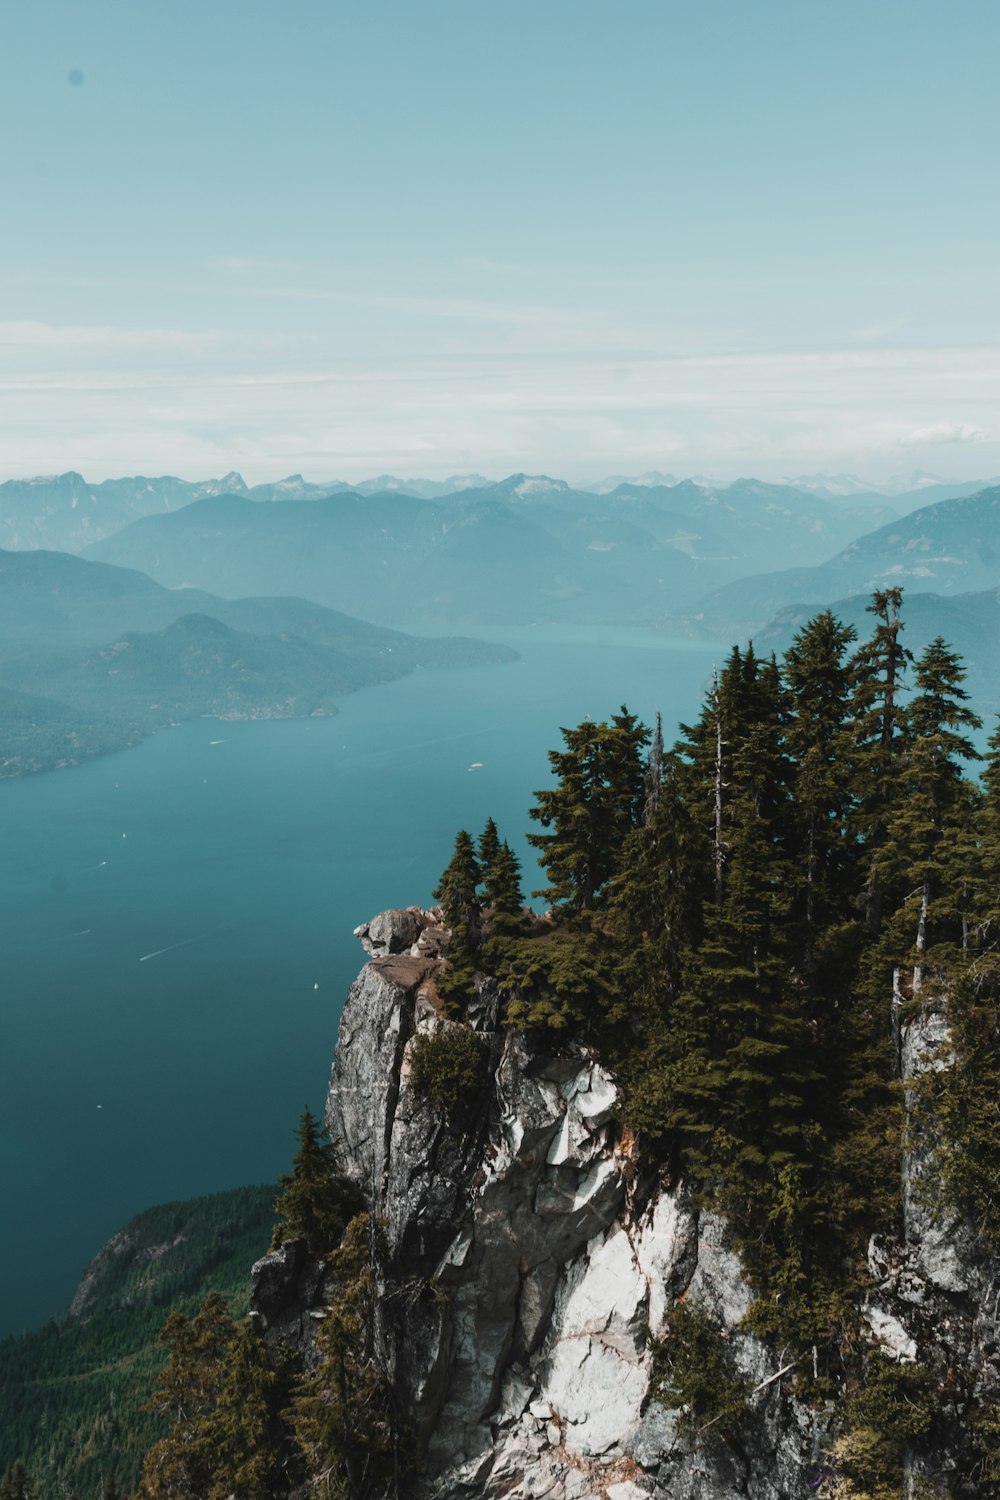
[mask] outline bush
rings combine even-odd
[[[411,1056],[413,1086],[435,1108],[455,1123],[461,1123],[469,1117],[476,1102],[483,1094],[486,1083],[486,1057],[483,1045],[469,1028],[455,1023],[431,1033],[418,1035],[414,1043]]]
[[[694,1437],[710,1424],[718,1427],[720,1434],[726,1438],[745,1413],[749,1394],[749,1385],[737,1368],[732,1348],[705,1308],[697,1304],[679,1302],[670,1315],[667,1332],[654,1357],[654,1389],[657,1400],[668,1408],[679,1412],[678,1430],[687,1437]]]

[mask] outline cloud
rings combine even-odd
[[[935,446],[959,444],[981,443],[989,440],[989,434],[980,427],[967,423],[937,422],[918,429],[896,440],[899,447]]]

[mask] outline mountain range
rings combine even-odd
[[[573,489],[562,480],[514,473],[502,482],[432,501],[395,492],[344,491],[310,501],[288,500],[280,506],[256,503],[250,495],[230,494],[200,498],[180,510],[146,517],[86,549],[88,557],[139,569],[169,587],[190,586],[233,595],[294,592],[331,606],[406,628],[430,626],[448,628],[544,622],[645,622],[689,605],[711,589],[766,567],[777,555],[804,566],[816,564],[892,511],[838,505],[780,486],[744,479],[717,491],[687,480],[671,487],[624,484],[604,496]]]
[[[426,500],[444,500],[473,491],[485,492],[496,486],[479,474],[453,475],[441,481],[384,474],[352,485],[337,479],[314,483],[295,473],[281,480],[249,486],[235,470],[217,479],[188,481],[172,476],[132,476],[91,483],[74,470],[60,475],[8,480],[0,485],[0,547],[19,549],[39,547],[76,552],[109,536],[138,518],[175,511],[200,499],[221,494],[234,494],[260,501],[312,500],[338,493],[407,495]],[[975,492],[983,483],[950,484],[928,475],[914,474],[894,485],[874,485],[850,475],[812,475],[776,487],[839,508],[857,509],[859,522],[872,523],[940,499]],[[723,494],[733,487],[700,476],[684,480],[657,470],[634,476],[616,476],[575,486],[575,494],[588,497],[610,495],[623,486],[657,491],[691,484],[708,493]],[[541,477],[538,484],[568,491],[569,485]],[[509,480],[500,480],[499,487],[509,486]],[[883,507],[881,517],[871,507]]]

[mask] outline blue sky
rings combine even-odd
[[[0,477],[74,467],[93,477],[134,470],[200,476],[238,466],[253,480],[301,470],[312,478],[524,469],[581,477],[654,468],[727,477],[857,469],[878,478],[920,467],[963,478],[1000,472],[1000,193],[998,187],[1000,8],[994,1],[658,0],[356,0],[170,0],[40,0],[0,10]]]

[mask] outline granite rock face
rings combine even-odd
[[[616,1083],[585,1046],[534,1052],[520,1033],[495,1028],[496,1003],[486,987],[471,1014],[489,1058],[489,1082],[470,1123],[457,1131],[413,1088],[411,1060],[415,1038],[450,1026],[434,990],[440,914],[414,910],[382,914],[357,934],[373,957],[352,987],[342,1018],[326,1117],[344,1166],[385,1226],[394,1272],[424,1289],[383,1331],[391,1373],[426,1458],[418,1496],[440,1500],[641,1500],[786,1500],[827,1490],[836,1409],[810,1410],[794,1399],[784,1373],[806,1356],[773,1350],[740,1326],[752,1299],[722,1220],[695,1207],[684,1183],[652,1175],[615,1119]],[[937,1222],[923,1181],[932,1163],[915,1153],[906,1164],[902,1242],[870,1245],[871,1289],[861,1310],[873,1347],[888,1360],[968,1369],[971,1389],[996,1393],[1000,1268],[980,1258],[964,1226]],[[753,1393],[736,1442],[707,1431],[694,1445],[677,1431],[677,1415],[654,1398],[653,1348],[680,1298],[710,1311]],[[276,1264],[274,1255],[259,1264],[258,1313],[308,1342],[309,1268]],[[947,1031],[941,1007],[931,1005],[899,1032],[899,1057],[904,1084],[926,1067],[946,1065]],[[912,1455],[912,1479],[934,1476],[928,1493],[944,1495],[949,1452]]]

